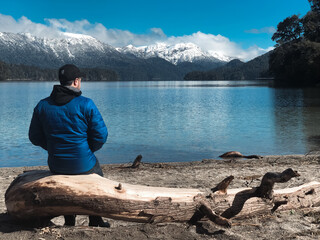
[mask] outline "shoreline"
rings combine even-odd
[[[53,219],[53,227],[25,229],[11,223],[5,213],[4,192],[16,176],[24,171],[36,169],[48,169],[47,166],[37,166],[35,167],[6,167],[0,168],[1,178],[0,188],[2,193],[0,199],[0,239],[60,239],[89,239],[93,238],[114,239],[148,239],[211,239],[215,237],[222,239],[289,239],[297,237],[304,239],[313,239],[320,235],[319,225],[320,221],[320,208],[315,208],[306,213],[306,209],[299,210],[292,212],[277,212],[254,217],[242,220],[234,220],[231,229],[225,229],[207,221],[200,221],[201,226],[190,226],[184,223],[147,224],[118,221],[104,218],[110,223],[111,228],[96,228],[88,227],[88,220],[86,216],[77,216],[76,227],[63,227],[64,220],[62,216]],[[265,156],[261,159],[230,159],[226,160],[204,159],[202,161],[186,162],[150,163],[141,162],[140,167],[136,169],[128,168],[133,163],[119,164],[102,164],[101,167],[106,178],[121,182],[159,187],[192,188],[208,191],[223,179],[231,174],[235,177],[228,188],[255,187],[259,184],[263,175],[267,172],[280,172],[288,168],[298,171],[301,176],[290,180],[286,183],[275,183],[275,189],[293,187],[312,181],[320,181],[320,151],[314,154],[302,155],[279,155]]]
[[[192,163],[200,163],[200,162],[212,160],[217,161],[228,161],[231,159],[235,159],[241,161],[255,160],[259,160],[260,159],[254,159],[256,158],[250,159],[243,157],[225,158],[217,157],[215,158],[203,158],[202,160],[172,161],[154,162],[146,161],[145,162],[143,158],[141,162],[143,164],[151,164],[149,165],[156,164],[154,165],[161,164],[171,164],[176,165]],[[266,159],[273,158],[286,158],[290,157],[297,158],[301,158],[311,156],[320,156],[320,150],[318,151],[314,150],[316,151],[311,151],[305,154],[296,154],[274,155],[256,155]],[[18,168],[29,170],[38,168],[41,169],[48,169],[47,165],[33,165],[29,166],[0,166],[0,173],[2,169],[20,169]],[[132,157],[132,161],[126,161],[118,163],[104,163],[100,162],[101,167],[102,166],[128,166],[133,163],[134,159]],[[46,158],[44,162],[48,161],[47,160]]]

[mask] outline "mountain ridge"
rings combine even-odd
[[[72,34],[66,33],[59,38],[52,39],[46,38],[39,38],[27,33],[6,33],[2,32],[0,35],[0,61],[10,64],[38,67],[45,69],[54,69],[68,63],[74,64],[81,68],[94,68],[111,70],[116,72],[119,80],[151,80],[155,79],[166,80],[181,80],[186,73],[193,70],[207,70],[221,65],[221,62],[202,61],[202,59],[186,65],[179,63],[176,65],[156,55],[145,58],[138,57],[133,54],[121,53],[115,48],[107,44],[103,43],[92,37],[79,34]]]
[[[42,80],[47,76],[53,76],[40,69],[56,69],[65,64],[69,63],[74,64],[81,68],[88,69],[95,69],[90,71],[93,80],[123,80],[134,81],[165,80],[182,80],[187,73],[194,71],[208,71],[225,65],[227,62],[217,58],[206,52],[196,45],[192,43],[182,43],[170,45],[163,43],[150,46],[140,47],[128,46],[124,48],[117,49],[90,36],[78,34],[62,33],[60,37],[51,39],[36,37],[28,33],[8,33],[0,32],[0,61],[6,63],[7,72],[3,74],[2,79],[8,79],[17,77],[14,71],[20,71],[25,78],[32,76]],[[32,69],[41,68],[35,71],[39,74],[30,74],[31,70],[27,70],[28,66]]]
[[[153,57],[159,57],[164,59],[176,65],[183,62],[210,62],[215,63],[222,62],[226,62],[232,59],[231,57],[223,56],[217,56],[219,55],[214,56],[208,52],[204,51],[197,45],[189,42],[190,43],[179,43],[170,45],[165,43],[158,43],[146,46],[134,47],[136,46],[130,45],[126,46],[122,48],[116,48],[119,52],[127,54],[131,54],[138,57],[146,59]]]

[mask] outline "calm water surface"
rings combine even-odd
[[[320,91],[313,89],[309,90],[293,89],[274,89],[251,82],[232,82],[223,81],[219,82],[84,82],[82,86],[83,95],[91,98],[97,105],[107,125],[109,132],[108,142],[96,154],[101,163],[124,163],[133,161],[138,154],[142,154],[144,162],[187,161],[200,160],[206,158],[216,158],[221,154],[227,151],[234,150],[247,154],[304,154],[310,151],[319,150],[320,134]],[[46,152],[38,147],[33,146],[28,139],[28,129],[34,107],[40,99],[47,97],[51,93],[53,82],[1,82],[0,90],[0,167],[46,165]]]

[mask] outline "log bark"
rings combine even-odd
[[[37,217],[46,217],[64,215],[82,214],[87,215],[97,215],[117,219],[142,222],[155,222],[174,221],[179,222],[188,221],[197,209],[199,202],[197,199],[203,199],[201,190],[193,189],[180,189],[157,187],[149,187],[116,182],[99,176],[95,174],[85,175],[52,175],[47,171],[31,171],[18,176],[9,187],[5,195],[6,206],[9,214],[19,219],[25,219]]]
[[[308,208],[320,205],[320,182],[312,182],[298,187],[278,190],[272,190],[274,183],[281,181],[287,181],[292,177],[298,176],[294,170],[287,170],[281,173],[267,173],[260,186],[256,188],[237,189],[225,190],[234,177],[230,176],[217,185],[209,196],[204,192],[197,189],[173,188],[153,187],[121,183],[104,178],[95,174],[85,175],[53,175],[47,171],[30,171],[18,176],[11,184],[4,195],[8,213],[18,219],[49,218],[61,215],[71,215],[75,214],[94,215],[116,219],[140,222],[191,222],[196,221],[206,216],[211,220],[219,225],[230,226],[231,222],[227,219],[250,216],[260,213],[268,213],[277,210],[285,210],[301,208]]]

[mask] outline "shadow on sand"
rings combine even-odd
[[[18,232],[24,230],[30,231],[34,231],[35,228],[40,228],[54,225],[49,219],[45,220],[44,219],[38,220],[37,219],[33,220],[29,220],[28,222],[18,221],[17,220],[12,218],[8,213],[1,213],[0,216],[0,232],[5,233],[9,233]]]

